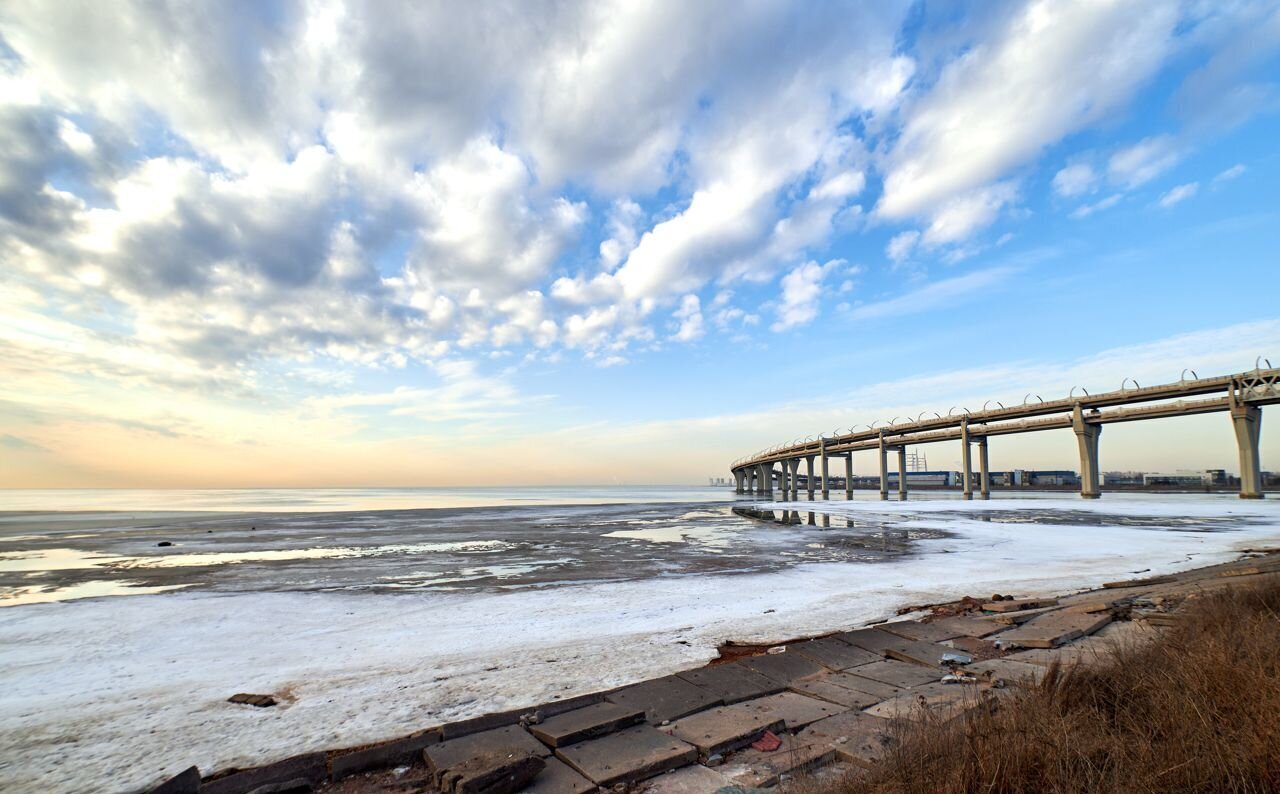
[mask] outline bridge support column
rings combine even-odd
[[[789,497],[793,500],[798,500],[798,473],[800,460],[797,458],[783,461],[783,468],[787,472],[791,488]]]
[[[778,479],[781,498],[784,501],[788,499],[789,487],[789,483],[787,462],[785,460],[781,462],[781,468]],[[795,487],[793,482],[790,485],[791,488]]]
[[[906,447],[905,445],[898,448],[898,467],[899,477],[898,488],[900,500],[906,501],[908,494],[906,470],[907,466],[907,460]]]
[[[771,464],[759,464],[759,486],[756,492],[760,495],[772,495],[772,482],[773,476]]]
[[[967,420],[963,420],[961,426],[962,458],[962,491],[964,500],[972,500],[973,496],[972,481],[972,472],[971,449]]]
[[[830,496],[828,459],[825,450],[825,440],[820,441],[821,475],[821,493],[823,500],[829,500]]]
[[[846,500],[852,500],[853,490],[853,475],[852,453],[850,452],[845,457],[846,485]]]
[[[744,477],[742,470],[736,470],[733,472],[735,479],[735,493],[740,495],[744,493],[744,489],[743,485]]]
[[[1233,401],[1230,411],[1235,431],[1239,451],[1241,488],[1239,496],[1244,499],[1263,499],[1260,460],[1260,440],[1261,408],[1255,405],[1239,403]]]
[[[1078,403],[1073,410],[1073,428],[1078,440],[1080,459],[1081,497],[1088,499],[1096,499],[1100,497],[1100,480],[1099,473],[1098,440],[1103,426],[1085,422],[1081,407]]]
[[[984,500],[990,499],[990,478],[988,452],[988,440],[986,436],[982,436],[977,441],[979,453],[979,466],[980,470],[979,481],[980,497]]]
[[[807,492],[809,500],[813,502],[815,491],[815,481],[814,456],[808,456],[806,459],[807,473]]]
[[[880,486],[880,496],[881,500],[888,500],[888,470],[887,465],[888,451],[884,442],[883,436],[881,436],[879,444]]]

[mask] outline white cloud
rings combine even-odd
[[[949,200],[937,208],[921,239],[923,245],[931,247],[964,240],[973,232],[990,224],[1002,208],[1014,201],[1017,196],[1017,186],[1011,182],[1003,182],[972,191]]]
[[[1197,193],[1199,186],[1199,182],[1192,182],[1176,186],[1165,193],[1159,198],[1158,203],[1161,207],[1167,208],[1175,205],[1192,197]]]
[[[1217,174],[1213,179],[1213,184],[1218,184],[1235,179],[1244,174],[1248,169],[1242,164],[1235,164]]]
[[[678,329],[672,338],[685,342],[692,341],[702,336],[704,332],[703,321],[699,297],[694,294],[688,294],[683,297],[679,306],[673,315],[679,325]]]
[[[1091,165],[1087,163],[1077,163],[1065,167],[1057,172],[1052,182],[1054,192],[1060,196],[1070,198],[1076,197],[1091,191],[1096,185],[1098,181],[1098,176]]]
[[[1075,219],[1082,219],[1088,217],[1094,213],[1108,209],[1120,202],[1123,196],[1117,193],[1108,196],[1094,203],[1083,205],[1077,208],[1071,213],[1071,217]]]
[[[819,302],[822,295],[824,280],[829,273],[845,264],[844,260],[832,260],[822,265],[812,261],[804,263],[793,269],[782,278],[780,284],[782,291],[780,303],[777,310],[778,319],[771,325],[771,330],[778,332],[811,322],[817,315]]]
[[[1034,1],[1014,13],[994,41],[980,41],[943,68],[934,87],[906,109],[901,135],[888,157],[884,191],[875,211],[886,218],[930,216],[934,222],[932,241],[957,240],[994,219],[1000,203],[991,185],[1012,169],[1034,158],[1048,145],[1100,119],[1124,103],[1157,68],[1166,55],[1178,16],[1173,2],[1148,2],[1140,15],[1123,3]],[[951,216],[939,222],[937,214],[941,211]]]
[[[915,230],[908,230],[895,235],[886,246],[886,255],[893,263],[900,263],[907,259],[914,249],[921,234]]]
[[[997,289],[1001,283],[1010,279],[1018,272],[1015,267],[1002,266],[977,271],[964,275],[941,280],[895,298],[853,307],[850,317],[856,320],[866,320],[914,314],[948,306],[968,298],[975,293]]]
[[[1170,168],[1177,163],[1181,156],[1179,148],[1173,137],[1169,135],[1161,135],[1146,138],[1131,146],[1119,150],[1112,155],[1108,162],[1108,174],[1112,181],[1131,189],[1143,185]]]

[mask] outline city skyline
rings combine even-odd
[[[250,4],[229,16],[213,5],[177,11],[145,4],[9,3],[0,16],[0,215],[0,487],[268,487],[701,482],[760,446],[926,411],[1119,388],[1125,377],[1153,383],[1247,371],[1261,358],[1280,363],[1280,210],[1273,195],[1280,178],[1280,10],[1269,3],[1114,3],[834,4],[533,4],[365,6],[323,0]],[[1229,419],[1212,415],[1109,428],[1101,439],[1102,470],[1239,469]],[[992,468],[1069,469],[1078,461],[1070,431],[992,441]],[[1262,423],[1262,468],[1280,467],[1280,432]],[[949,468],[959,448],[929,445],[924,452]],[[854,456],[858,474],[873,471],[873,456]]]

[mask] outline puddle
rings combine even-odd
[[[662,526],[643,529],[627,530],[618,530],[603,534],[602,537],[633,539],[643,540],[656,543],[675,543],[694,544],[712,547],[728,547],[731,536],[736,533],[719,528],[703,527]]]
[[[137,582],[96,580],[60,587],[20,587],[0,591],[0,608],[90,598],[113,596],[125,596],[151,594],[179,589],[189,586],[184,584],[157,586],[146,586]]]

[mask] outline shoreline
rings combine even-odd
[[[311,773],[319,792],[376,792],[411,783],[414,773],[425,784],[445,772],[433,764],[428,747],[512,729],[528,728],[544,720],[604,703],[625,702],[630,693],[690,674],[694,675],[747,660],[774,660],[804,647],[869,630],[884,630],[905,640],[904,648],[928,636],[960,621],[991,621],[991,632],[982,638],[956,634],[956,639],[972,640],[971,644],[954,644],[955,638],[941,643],[979,664],[955,669],[962,671],[985,665],[1012,682],[1016,672],[1031,665],[1047,666],[1056,652],[1068,662],[1087,652],[1105,653],[1103,644],[1077,650],[1072,640],[1088,637],[1100,628],[1149,625],[1156,631],[1168,621],[1157,608],[1139,618],[1131,611],[1135,600],[1154,605],[1166,604],[1166,593],[1209,592],[1263,577],[1280,577],[1280,548],[1243,549],[1236,560],[1184,570],[1176,574],[1110,582],[1100,588],[1071,590],[1018,602],[1013,595],[974,596],[899,610],[895,618],[874,621],[852,631],[800,636],[778,643],[739,645],[730,641],[721,646],[718,657],[699,667],[614,688],[434,726],[383,741],[336,748],[290,757],[260,768],[218,770],[203,777],[202,792],[214,783],[220,792],[249,791],[244,787]],[[909,686],[899,695],[867,708],[851,709],[893,718],[906,718],[908,697],[931,710],[965,708],[955,696],[930,684]],[[1002,648],[999,638],[1027,632],[1044,611],[1083,615],[1098,628],[1061,635],[1069,640],[1008,640]],[[864,767],[875,762],[874,751],[849,748],[850,757],[792,758],[782,764],[795,773],[835,763]],[[671,718],[650,719],[660,732],[680,734],[680,719],[732,703],[725,698],[685,713],[673,711]],[[885,659],[924,663],[921,652],[888,650]],[[687,766],[681,763],[653,774],[645,770],[629,786]],[[774,693],[804,691],[805,677],[790,685],[768,687]],[[1125,623],[1096,616],[1123,606]],[[710,755],[711,768],[733,763],[736,757],[727,750],[728,760],[720,760],[718,752]],[[1018,603],[1007,612],[983,612],[979,604],[989,607]],[[1113,641],[1132,641],[1137,628],[1113,635]],[[816,677],[828,677],[840,672],[835,661]],[[195,780],[190,768],[173,779]],[[705,752],[692,765],[705,767],[709,759]],[[747,750],[744,756],[752,762],[760,762],[759,754]],[[903,701],[893,709],[874,711],[893,701]],[[991,652],[975,651],[979,643],[998,649]],[[797,657],[815,669],[813,655]],[[756,783],[765,786],[776,784],[777,777]],[[910,613],[922,616],[919,620],[901,619]],[[765,763],[766,774],[778,771]],[[414,768],[408,777],[402,769]]]
[[[428,727],[600,691],[704,665],[725,640],[762,644],[856,627],[894,616],[899,607],[994,592],[1055,593],[1122,578],[1137,569],[1182,570],[1234,558],[1236,549],[1280,542],[1276,505],[1217,500],[1175,503],[1147,500],[1103,503],[1015,500],[974,503],[923,500],[918,502],[756,503],[783,508],[893,512],[905,526],[930,523],[929,512],[946,511],[958,534],[925,542],[919,553],[888,563],[812,563],[764,574],[702,575],[509,592],[472,594],[196,593],[82,601],[0,610],[0,638],[7,675],[0,743],[12,764],[0,783],[16,791],[68,790],[105,780],[118,781],[114,790],[132,791],[194,762],[204,769],[245,768],[318,749],[376,743]],[[1007,524],[1018,510],[1067,518],[1061,509],[1109,514],[1116,526],[1084,524]],[[225,703],[238,692],[289,694],[282,708],[257,709]],[[1129,515],[1171,516],[1159,532],[1120,526]],[[1196,530],[1224,514],[1233,516],[1230,532]],[[992,523],[950,515],[958,511],[1000,511]],[[1191,531],[1178,531],[1176,516],[1190,517]],[[189,755],[175,759],[166,748],[189,747]]]

